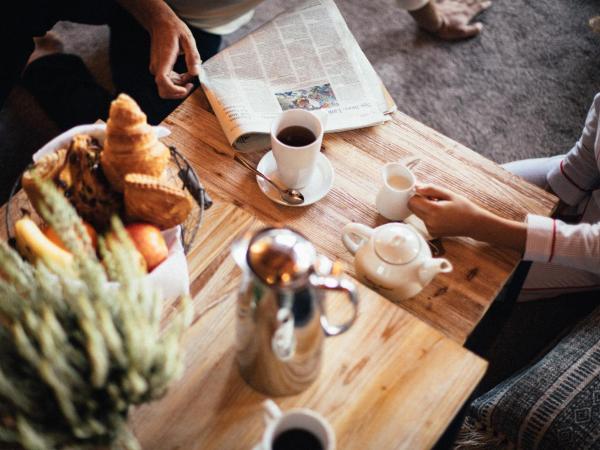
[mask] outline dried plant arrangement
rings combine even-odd
[[[5,242],[0,243],[0,444],[34,450],[89,448],[137,449],[139,445],[126,423],[130,407],[164,396],[170,382],[179,376],[183,367],[180,338],[189,321],[189,300],[183,299],[181,311],[168,328],[161,329],[161,295],[150,287],[139,264],[138,255],[118,219],[113,219],[111,236],[99,243],[100,259],[96,255],[81,220],[73,208],[51,183],[36,180],[41,196],[39,213],[57,233],[73,257],[66,263],[40,257],[33,265],[27,262]]]

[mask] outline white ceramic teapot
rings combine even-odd
[[[414,227],[408,224],[395,222],[385,224],[374,229],[360,223],[349,223],[343,228],[342,237],[343,243],[351,253],[355,255],[355,268],[359,280],[391,300],[396,302],[413,297],[421,291],[439,273],[446,273],[452,271],[452,265],[446,258],[434,258],[426,240]]]

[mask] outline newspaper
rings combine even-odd
[[[326,111],[326,133],[370,126],[384,122],[396,106],[348,28],[341,14],[333,0],[306,0],[294,8],[285,12],[205,62],[200,78],[203,88],[230,144],[237,150],[245,152],[270,148],[270,124],[284,110],[296,108]]]

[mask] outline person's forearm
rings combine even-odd
[[[515,249],[524,254],[527,236],[527,223],[502,218],[492,213],[486,213],[473,226],[473,230],[468,234],[474,239],[495,245]]]
[[[443,25],[443,18],[438,12],[433,1],[431,1],[423,7],[417,10],[409,11],[410,14],[420,27],[430,32],[438,32]]]
[[[170,7],[164,0],[117,0],[118,3],[124,8],[149,32],[151,32],[155,25],[166,20],[171,20],[178,17]]]

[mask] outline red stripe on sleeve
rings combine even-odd
[[[552,260],[554,255],[555,250],[556,236],[556,220],[553,220],[552,236],[551,249],[550,255],[548,260],[549,264]]]
[[[570,183],[583,192],[589,192],[589,190],[587,190],[578,185],[573,179],[566,174],[563,167],[564,159],[560,161],[560,169],[561,173]]]

